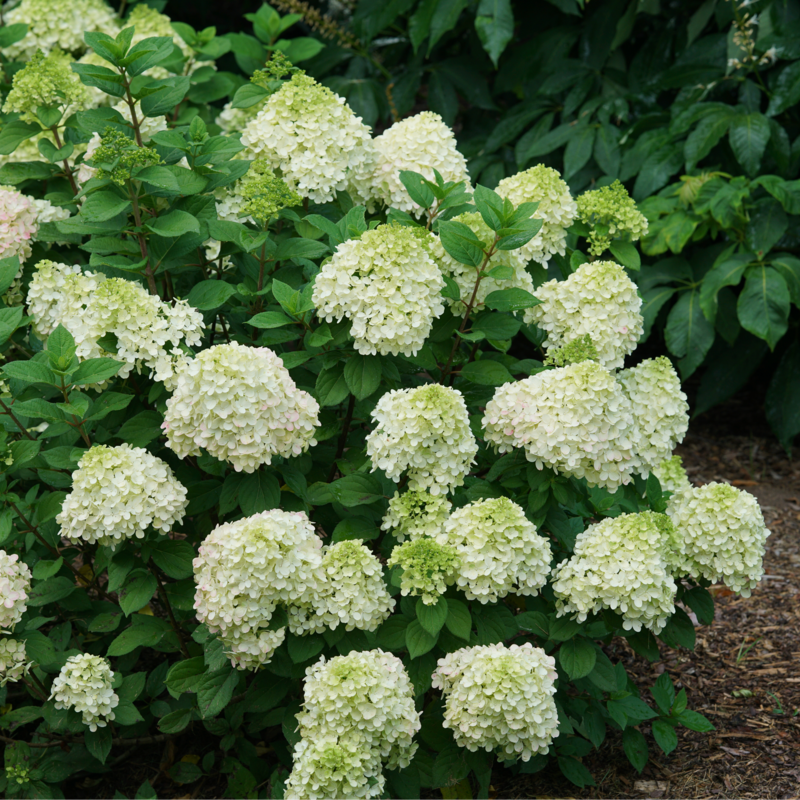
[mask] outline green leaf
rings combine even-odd
[[[800,102],[800,61],[794,61],[783,69],[775,82],[772,94],[767,111],[768,116],[775,117]]]
[[[11,121],[4,124],[0,132],[0,155],[8,155],[14,152],[20,143],[41,132],[42,128],[40,124],[20,121]]]
[[[109,612],[99,614],[92,620],[88,626],[88,630],[91,632],[105,633],[112,632],[118,628],[123,616],[120,612]]]
[[[760,165],[762,157],[771,133],[768,119],[763,114],[757,112],[753,113],[739,113],[732,120],[729,131],[729,141],[734,154],[739,163],[749,175],[755,175]]]
[[[97,384],[107,380],[117,374],[124,364],[111,358],[102,357],[104,358],[92,358],[82,362],[69,379],[69,382],[73,385]]]
[[[549,628],[549,638],[551,641],[562,642],[570,639],[577,634],[581,627],[580,623],[566,616],[562,616],[551,620]]]
[[[800,344],[796,340],[784,353],[773,375],[768,388],[765,404],[766,416],[770,426],[784,448],[790,453],[792,441],[800,431]]]
[[[4,308],[0,309],[0,344],[5,343],[22,323],[23,315],[23,308],[20,306],[13,308]]]
[[[256,674],[249,687],[245,701],[247,709],[252,712],[266,712],[279,704],[292,688],[292,683],[286,679],[278,678],[265,670]]]
[[[684,147],[684,154],[687,164],[687,169],[691,170],[704,158],[708,155],[728,130],[734,117],[731,109],[726,108],[711,112],[701,118],[696,128],[689,134]]]
[[[528,308],[541,304],[541,301],[528,291],[518,288],[509,288],[491,292],[486,298],[485,303],[486,307],[493,310],[505,312],[511,312]]]
[[[246,476],[242,481],[239,491],[239,505],[246,516],[251,516],[258,513],[276,508],[280,505],[280,485],[275,475],[263,468]]]
[[[683,594],[683,602],[690,607],[697,617],[698,621],[704,625],[710,625],[714,620],[715,609],[712,595],[704,587],[694,587]]]
[[[30,383],[42,383],[52,385],[59,385],[59,379],[51,369],[44,363],[32,361],[14,361],[7,364],[3,367],[3,374],[9,378],[20,380]]]
[[[800,308],[800,259],[784,253],[780,253],[772,256],[771,261],[771,266],[778,271],[785,281],[789,290],[792,303],[796,306]]]
[[[471,760],[464,749],[455,744],[451,743],[445,746],[437,755],[433,765],[432,776],[432,781],[435,786],[444,787],[451,787],[467,777],[471,768],[471,761],[474,761],[474,755]]]
[[[700,290],[700,305],[707,319],[713,323],[716,317],[718,304],[717,297],[720,290],[726,286],[735,286],[739,284],[747,267],[753,260],[753,255],[749,253],[734,254],[713,266],[705,275]]]
[[[98,420],[104,418],[114,411],[121,410],[127,407],[134,398],[133,394],[127,394],[105,391],[98,399],[93,402],[86,417],[86,420]]]
[[[48,560],[42,560],[37,562],[33,570],[33,576],[34,580],[44,580],[57,574],[63,564],[63,558],[59,557],[58,559],[52,561]]]
[[[416,607],[416,616],[422,628],[432,636],[437,636],[444,625],[448,615],[448,602],[445,598],[440,596],[436,604],[426,605],[421,598],[417,600]]]
[[[142,447],[162,435],[163,415],[156,411],[144,411],[125,421],[116,434],[118,438],[136,447]]]
[[[43,715],[41,709],[31,706],[21,706],[10,711],[4,714],[0,717],[0,728],[6,729],[13,733],[18,728],[40,719]]]
[[[675,729],[669,722],[659,719],[652,722],[652,732],[657,744],[667,756],[677,747],[678,739]]]
[[[206,679],[206,667],[203,656],[198,656],[175,663],[169,670],[165,682],[169,690],[176,695],[186,692],[195,692],[197,688]]]
[[[459,375],[469,381],[480,385],[491,386],[500,386],[508,382],[513,381],[513,377],[503,365],[496,361],[486,360],[476,362],[468,363],[461,368]]]
[[[565,149],[564,156],[564,178],[568,180],[584,167],[591,157],[594,145],[596,130],[592,125],[582,125],[574,129]]]
[[[119,604],[126,616],[138,611],[150,602],[157,589],[157,580],[149,571],[142,569],[136,569],[129,573],[125,582],[119,593]]]
[[[349,391],[343,372],[343,367],[340,363],[333,367],[333,368],[322,370],[317,379],[314,394],[316,398],[322,407],[328,407],[338,405],[348,397]]]
[[[236,287],[222,280],[211,279],[201,281],[192,287],[187,299],[190,304],[201,311],[213,310],[222,306],[237,292]]]
[[[331,540],[335,542],[349,540],[369,541],[377,538],[380,534],[380,530],[375,523],[364,519],[353,518],[342,520],[338,522],[333,532]]]
[[[104,222],[110,220],[120,214],[131,210],[132,206],[129,198],[121,196],[113,191],[101,190],[93,192],[86,197],[81,207],[80,218],[90,222]]]
[[[247,83],[238,88],[230,105],[234,108],[249,108],[260,103],[268,98],[270,93],[267,89],[252,83]]]
[[[631,727],[627,727],[623,732],[623,748],[628,759],[640,775],[648,761],[649,754],[646,740],[643,734],[635,728]]]
[[[315,635],[299,636],[289,633],[287,639],[287,647],[289,655],[293,663],[297,664],[301,664],[317,656],[325,648],[325,639],[320,635]]]
[[[156,217],[152,222],[148,222],[145,226],[154,233],[167,238],[178,237],[186,233],[200,233],[200,224],[197,218],[188,212],[180,210],[174,210],[164,215]]]
[[[87,730],[84,735],[84,742],[90,754],[104,764],[112,748],[112,744],[113,736],[110,729],[107,725],[106,727],[98,727],[95,731]]]
[[[711,722],[701,714],[697,712],[689,710],[683,710],[677,717],[678,722],[691,730],[698,732],[709,732],[716,729]]]
[[[737,311],[739,320],[743,328],[766,342],[772,351],[788,329],[788,320],[791,300],[787,284],[779,272],[769,266],[753,266],[748,269],[745,285],[737,301]]]
[[[706,318],[700,305],[700,293],[695,289],[684,292],[670,311],[665,331],[665,338],[668,349],[682,360],[679,365],[684,380],[690,376],[702,362],[713,343],[715,335],[713,326]]]
[[[157,89],[141,99],[141,109],[145,116],[156,117],[172,112],[175,108],[185,97],[190,87],[190,79],[186,77],[171,77],[160,80],[153,81],[149,84],[148,89]]]
[[[344,370],[344,377],[348,388],[357,400],[362,400],[374,393],[380,385],[382,370],[380,357],[356,354],[345,363]]]
[[[439,236],[442,245],[449,255],[459,262],[469,266],[478,267],[483,263],[485,256],[482,243],[470,228],[466,224],[455,221],[442,221],[439,225]]]
[[[484,49],[487,53],[496,67],[500,57],[513,36],[514,30],[514,18],[510,0],[481,0],[477,10],[477,15],[475,21],[475,27]]]
[[[197,696],[198,707],[202,719],[210,719],[218,715],[228,704],[238,683],[240,673],[229,666],[208,675],[197,688]]]
[[[387,650],[401,650],[405,648],[406,644],[405,632],[409,622],[408,618],[403,615],[395,615],[388,618],[377,631],[377,635],[379,646]]]
[[[289,324],[296,324],[296,321],[287,316],[283,312],[273,311],[266,311],[257,314],[248,320],[248,324],[260,329],[272,329]]]
[[[634,271],[639,271],[641,266],[641,259],[638,251],[632,243],[620,240],[612,240],[609,247],[610,252],[614,255],[619,264]]]
[[[668,714],[675,699],[675,690],[671,679],[668,673],[665,672],[661,674],[652,688],[651,692],[659,708],[663,714]]]
[[[469,0],[438,0],[431,12],[429,31],[430,36],[428,48],[429,57],[435,45],[443,35],[454,28],[462,11],[469,5]]]
[[[750,218],[745,229],[745,239],[748,247],[757,255],[759,259],[763,258],[784,235],[788,229],[789,220],[782,206],[778,201],[771,198],[767,198],[759,201],[750,212]]]
[[[594,786],[595,782],[589,770],[577,759],[573,757],[566,757],[560,756],[558,759],[558,765],[563,775],[572,783],[579,787]]]
[[[24,23],[16,23],[14,24],[7,24],[2,28],[0,28],[0,49],[4,49],[21,40],[26,36],[28,29],[28,25]]]
[[[171,712],[162,717],[158,723],[158,728],[162,733],[169,734],[176,734],[181,732],[188,726],[192,719],[193,713],[191,708],[183,708]]]
[[[460,600],[450,599],[447,603],[447,616],[444,623],[448,630],[455,636],[469,642],[472,625],[472,618],[468,606]]]
[[[151,551],[151,558],[158,568],[162,570],[168,577],[178,580],[192,576],[193,572],[192,562],[196,554],[194,549],[188,541],[182,540],[163,539],[159,539]]]
[[[582,637],[577,637],[563,643],[558,652],[559,661],[571,679],[574,680],[585,677],[594,669],[597,658],[595,649],[589,641]]]
[[[384,497],[379,480],[374,476],[361,473],[355,473],[339,479],[330,484],[330,492],[336,500],[347,508],[359,505],[370,504]]]
[[[27,604],[30,607],[38,607],[59,601],[67,597],[77,588],[71,580],[65,577],[54,577],[37,584],[33,588],[30,592],[28,597]]]
[[[671,647],[684,647],[691,650],[694,649],[696,638],[694,626],[691,620],[685,612],[681,608],[676,608],[675,612],[659,635],[659,638],[666,644]]]
[[[410,197],[415,203],[423,209],[426,209],[433,205],[435,197],[428,181],[421,174],[408,170],[400,170],[399,177]]]
[[[407,648],[412,659],[417,658],[433,649],[437,641],[437,636],[431,634],[423,628],[419,620],[415,619],[410,622],[407,626],[405,636]]]

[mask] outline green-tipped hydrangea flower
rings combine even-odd
[[[258,223],[263,226],[282,209],[299,205],[303,202],[301,196],[295,192],[280,178],[270,168],[266,160],[260,159],[253,162],[246,175],[242,180],[238,191],[242,200],[241,211],[242,215],[250,216]]]
[[[395,547],[388,562],[388,566],[400,566],[403,570],[401,577],[401,592],[403,596],[418,594],[426,605],[435,605],[448,586],[454,582],[461,559],[455,549],[447,544],[442,544],[430,538],[418,538]]]
[[[407,537],[413,540],[425,536],[433,536],[439,531],[449,515],[451,508],[451,502],[441,495],[435,496],[427,492],[410,490],[402,494],[396,493],[390,501],[388,510],[382,521],[381,529],[385,531],[391,530],[400,543]]]
[[[131,138],[121,132],[111,128],[106,128],[99,145],[92,154],[92,164],[102,172],[109,176],[113,182],[122,185],[131,178],[135,168],[157,165],[161,163],[161,158],[153,148],[137,146]]]
[[[662,489],[670,492],[674,495],[691,488],[691,484],[682,463],[681,457],[677,455],[673,456],[663,461],[654,471],[660,482]]]
[[[12,87],[3,106],[3,113],[17,112],[33,120],[38,107],[61,108],[65,114],[69,110],[77,110],[90,104],[89,93],[76,73],[72,72],[70,65],[73,60],[71,56],[59,50],[55,50],[47,56],[40,49],[33,56],[27,65],[14,75]]]
[[[553,366],[560,367],[583,362],[588,360],[595,361],[599,361],[599,356],[597,348],[587,333],[584,336],[569,342],[565,345],[548,353],[544,363]]]
[[[648,231],[648,223],[623,185],[617,180],[612,185],[586,192],[577,199],[578,217],[592,229],[589,235],[590,252],[596,256],[601,255],[609,246],[612,239],[622,239],[636,241]]]

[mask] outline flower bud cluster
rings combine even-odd
[[[521,759],[526,762],[534,755],[547,752],[553,739],[558,736],[558,713],[554,699],[556,678],[555,659],[529,643],[507,646],[499,644],[461,648],[440,659],[433,675],[432,686],[443,691],[445,702],[444,726],[452,731],[458,745],[474,752],[480,749],[497,752],[503,760]]]
[[[494,291],[511,288],[520,288],[531,293],[535,291],[532,278],[525,268],[527,261],[521,254],[521,250],[497,250],[485,268],[477,291],[474,295],[475,284],[478,276],[477,268],[460,263],[446,252],[438,237],[432,239],[432,253],[443,273],[454,280],[459,287],[460,299],[447,298],[447,301],[453,313],[459,316],[463,316],[470,301],[473,300],[473,310],[481,310],[488,295]],[[489,250],[494,241],[495,234],[484,221],[478,212],[469,212],[454,217],[453,221],[467,225],[481,242],[485,251]],[[506,268],[512,270],[513,276],[509,278],[496,278],[490,273],[497,268]]]
[[[561,347],[588,334],[596,347],[600,364],[610,369],[622,367],[625,356],[632,352],[643,332],[643,319],[640,312],[642,302],[635,285],[619,265],[608,260],[584,263],[565,280],[550,280],[536,290],[536,296],[543,302],[525,312],[525,321],[536,324],[546,332],[547,337],[544,343],[546,347]]]
[[[99,728],[106,727],[107,723],[115,718],[113,710],[119,703],[119,699],[112,687],[114,675],[107,659],[95,655],[82,654],[69,657],[52,684],[51,699],[55,697],[55,709],[71,708],[82,714],[83,723],[93,732]]]
[[[27,673],[32,663],[27,661],[25,641],[2,637],[0,641],[0,688],[11,682],[17,682]]]
[[[555,594],[558,615],[572,615],[581,623],[590,614],[606,609],[614,610],[622,616],[624,629],[639,631],[643,626],[656,634],[660,632],[674,612],[674,599],[677,587],[670,573],[669,554],[678,537],[668,517],[650,511],[605,519],[589,527],[577,536],[573,557],[562,562],[554,569],[552,587]]]
[[[10,554],[0,549],[0,629],[10,630],[20,621],[27,608],[28,593],[30,588],[31,574],[30,570],[26,564],[19,560],[18,554]]]
[[[484,604],[497,601],[510,593],[535,596],[544,585],[550,570],[551,549],[548,541],[537,533],[535,527],[526,517],[522,508],[507,498],[501,497],[472,502],[453,512],[438,535],[436,541],[453,549],[460,560],[455,582],[469,600],[478,600]]]
[[[533,260],[546,267],[553,254],[565,255],[567,230],[577,215],[577,208],[567,185],[556,170],[540,164],[524,171],[502,179],[495,190],[502,198],[507,199],[516,207],[525,202],[538,202],[538,209],[533,215],[533,219],[541,219],[543,223],[539,232],[518,251],[526,261]]]
[[[430,332],[434,320],[443,313],[444,307],[440,293],[444,283],[440,270],[430,254],[430,234],[420,229],[397,225],[381,225],[339,245],[332,258],[324,264],[315,281],[312,298],[320,316],[329,322],[347,317],[352,323],[351,331],[357,351],[364,354],[416,354],[423,345]]]
[[[662,490],[671,492],[673,495],[678,494],[688,489],[692,486],[683,467],[681,456],[674,455],[664,461],[652,471],[658,477]]]
[[[460,391],[436,383],[415,388],[389,391],[381,397],[371,415],[378,426],[366,437],[367,453],[372,461],[373,469],[381,469],[392,479],[398,483],[403,472],[408,472],[409,488],[413,490],[427,490],[434,496],[445,494],[453,488],[460,486],[474,461],[478,446],[470,428],[467,408]]]
[[[765,542],[770,533],[765,524],[758,502],[754,496],[727,484],[710,483],[704,486],[689,488],[670,497],[667,512],[678,531],[678,541],[674,558],[673,571],[676,576],[688,575],[696,579],[703,578],[713,582],[721,580],[734,591],[747,598],[762,577]]]
[[[402,543],[407,537],[413,540],[422,537],[430,537],[438,533],[450,513],[452,503],[441,495],[434,496],[427,492],[410,490],[402,494],[396,493],[389,503],[388,510],[382,521],[381,529],[385,531],[391,530],[397,540]]]
[[[399,566],[403,570],[400,578],[401,594],[405,596],[420,596],[425,605],[435,605],[448,586],[453,584],[457,577],[461,559],[455,547],[427,537],[419,537],[397,545],[393,550],[387,563],[388,567]]]
[[[369,189],[365,192],[371,199],[391,208],[420,215],[423,211],[410,197],[400,178],[400,172],[406,170],[417,172],[433,182],[436,169],[446,182],[465,181],[469,186],[469,177],[465,158],[457,149],[454,134],[438,114],[426,110],[397,122],[373,140],[376,162],[371,176]]]
[[[242,142],[254,158],[265,160],[271,168],[277,170],[290,187],[301,195],[319,203],[333,201],[336,191],[345,190],[351,172],[369,171],[372,161],[372,146],[369,128],[352,112],[343,99],[302,72],[298,72],[269,98],[264,106],[243,129]]]
[[[168,464],[143,449],[124,444],[116,447],[97,445],[85,452],[72,476],[73,488],[65,499],[56,520],[61,526],[61,535],[73,542],[97,543],[112,548],[130,538],[143,538],[150,525],[167,534],[175,524],[182,522],[188,502],[186,488],[176,479]]]
[[[193,563],[196,590],[194,606],[199,620],[220,638],[233,665],[241,669],[255,669],[270,661],[275,650],[285,639],[285,628],[270,625],[279,606],[286,608],[296,604],[311,604],[318,593],[317,574],[322,561],[321,543],[305,513],[272,510],[218,526],[205,538]]]
[[[314,429],[319,426],[319,405],[309,393],[298,389],[279,357],[272,350],[230,343],[211,347],[183,366],[177,376],[175,392],[169,400],[163,425],[170,447],[181,457],[200,454],[202,447],[215,457],[233,465],[236,471],[254,472],[261,464],[269,464],[274,455],[289,457],[301,454],[314,444]]]
[[[590,226],[589,242],[591,255],[600,256],[609,246],[612,239],[621,239],[627,241],[636,241],[646,234],[648,229],[648,222],[645,216],[639,211],[635,202],[621,183],[616,179],[613,184],[594,190],[588,191],[577,198],[578,215],[582,222]]]
[[[417,750],[412,738],[420,728],[420,716],[415,708],[413,687],[401,661],[393,655],[378,649],[335,657],[327,662],[324,657],[306,670],[304,710],[297,715],[301,739],[294,750],[294,766],[286,787],[286,798],[380,797],[383,785],[382,762],[390,769],[407,767]]]

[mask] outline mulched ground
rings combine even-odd
[[[772,534],[767,542],[766,576],[750,598],[740,598],[721,586],[714,589],[717,612],[714,626],[698,627],[695,651],[662,649],[663,660],[651,665],[621,644],[612,655],[623,660],[628,671],[642,687],[652,685],[660,673],[667,669],[677,687],[686,687],[690,708],[705,714],[717,728],[707,735],[679,728],[679,746],[666,758],[651,740],[651,758],[642,775],[638,775],[624,756],[619,735],[610,735],[600,750],[585,759],[598,784],[580,791],[553,767],[534,775],[494,774],[493,798],[714,798],[800,798],[800,515],[800,461],[791,461],[771,436],[746,396],[697,419],[684,444],[679,449],[692,482],[726,481],[757,495]],[[131,798],[143,779],[152,779],[160,798],[222,797],[224,781],[181,786],[172,781],[165,769],[188,753],[204,752],[203,742],[179,740],[166,746],[143,746],[116,769],[114,774],[64,787],[68,797],[111,797],[117,788]]]

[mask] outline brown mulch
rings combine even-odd
[[[738,597],[723,586],[713,587],[717,615],[713,626],[698,626],[696,650],[661,648],[663,660],[651,665],[621,644],[616,652],[639,687],[651,686],[665,669],[677,687],[686,687],[690,708],[704,714],[717,728],[713,733],[696,733],[680,727],[678,747],[666,758],[650,738],[651,759],[640,776],[624,757],[619,735],[610,736],[603,745],[584,760],[598,784],[581,790],[568,782],[555,767],[534,775],[495,776],[493,797],[508,798],[800,798],[800,461],[791,461],[772,437],[755,434],[731,433],[730,417],[723,429],[713,418],[695,427],[678,451],[694,484],[726,481],[757,496],[770,531],[765,560],[765,576],[750,598]]]

